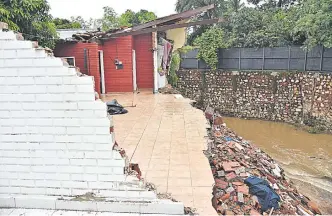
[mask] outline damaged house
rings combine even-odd
[[[217,19],[201,20],[190,23],[190,18],[214,8],[214,5],[208,6],[164,17],[130,28],[125,28],[113,30],[106,32],[92,32],[76,33],[70,38],[65,38],[58,43],[54,51],[56,57],[66,58],[69,64],[79,68],[81,72],[94,77],[95,83],[95,89],[98,93],[125,92],[131,92],[140,89],[149,89],[155,93],[167,83],[166,78],[171,57],[172,50],[182,47],[185,43],[186,33],[186,28],[192,26],[213,24],[221,21]]]

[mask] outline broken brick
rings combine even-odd
[[[238,202],[240,203],[244,203],[244,198],[243,193],[238,193]]]
[[[235,167],[239,167],[241,165],[237,162],[223,162],[222,165],[223,168],[226,172],[233,171],[237,168]]]
[[[276,181],[272,175],[267,174],[266,176],[267,176],[268,181],[269,181],[273,184],[277,183],[276,182]]]
[[[221,137],[222,134],[218,131],[216,131],[215,134],[216,137]]]
[[[249,175],[248,173],[240,173],[240,177],[246,178],[250,176]]]
[[[224,201],[230,198],[230,193],[226,193],[228,194],[224,194],[220,199],[223,201]]]
[[[214,125],[222,125],[224,123],[222,117],[216,117],[214,120]]]
[[[233,185],[237,186],[241,186],[245,183],[241,182],[232,182]]]
[[[226,210],[225,213],[225,215],[234,215],[233,211],[229,210]]]
[[[240,192],[246,195],[250,194],[249,193],[249,189],[248,186],[244,185],[240,186],[237,187],[237,192]]]
[[[240,173],[244,173],[245,171],[245,167],[242,167],[235,169],[235,172],[238,176]]]
[[[227,193],[231,193],[236,190],[232,187],[228,187],[226,190]]]
[[[215,179],[215,183],[216,187],[223,189],[226,189],[228,187],[228,183],[224,181],[219,179]]]
[[[255,216],[260,216],[261,214],[257,211],[255,209],[251,209],[250,214],[250,215]]]
[[[237,177],[237,176],[234,172],[230,172],[232,173],[229,173],[225,176],[228,181],[229,181]]]

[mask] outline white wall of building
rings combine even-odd
[[[125,180],[124,170],[125,162],[117,151],[112,150],[114,141],[110,133],[110,121],[107,116],[106,105],[100,100],[95,100],[93,81],[92,77],[77,77],[75,69],[65,67],[60,59],[48,56],[43,49],[34,49],[31,41],[17,41],[14,32],[4,32],[0,31],[0,194],[66,195],[76,195],[95,190],[107,190],[117,187],[118,183]]]

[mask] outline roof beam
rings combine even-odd
[[[157,19],[147,23],[132,27],[133,32],[134,31],[150,27],[167,22],[173,20],[184,18],[188,18],[206,11],[214,8],[214,4],[212,4],[210,5],[192,10],[187,11],[180,13],[171,15]]]
[[[224,19],[222,18],[220,19],[212,19],[204,20],[193,22],[176,24],[168,25],[152,28],[143,29],[135,31],[126,32],[109,34],[108,36],[112,38],[127,36],[131,35],[132,36],[136,35],[149,33],[153,32],[164,31],[172,29],[182,28],[187,27],[199,25],[208,25],[216,23],[224,22]]]

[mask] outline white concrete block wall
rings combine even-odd
[[[17,41],[14,32],[4,32],[0,31],[0,195],[15,194],[44,195],[78,195],[81,191],[104,190],[115,189],[119,182],[125,180],[124,169],[125,163],[119,153],[112,150],[114,138],[110,132],[111,122],[107,115],[106,106],[102,101],[95,101],[93,77],[77,77],[75,69],[65,67],[60,59],[48,56],[43,50],[33,48],[32,42],[26,41]]]

